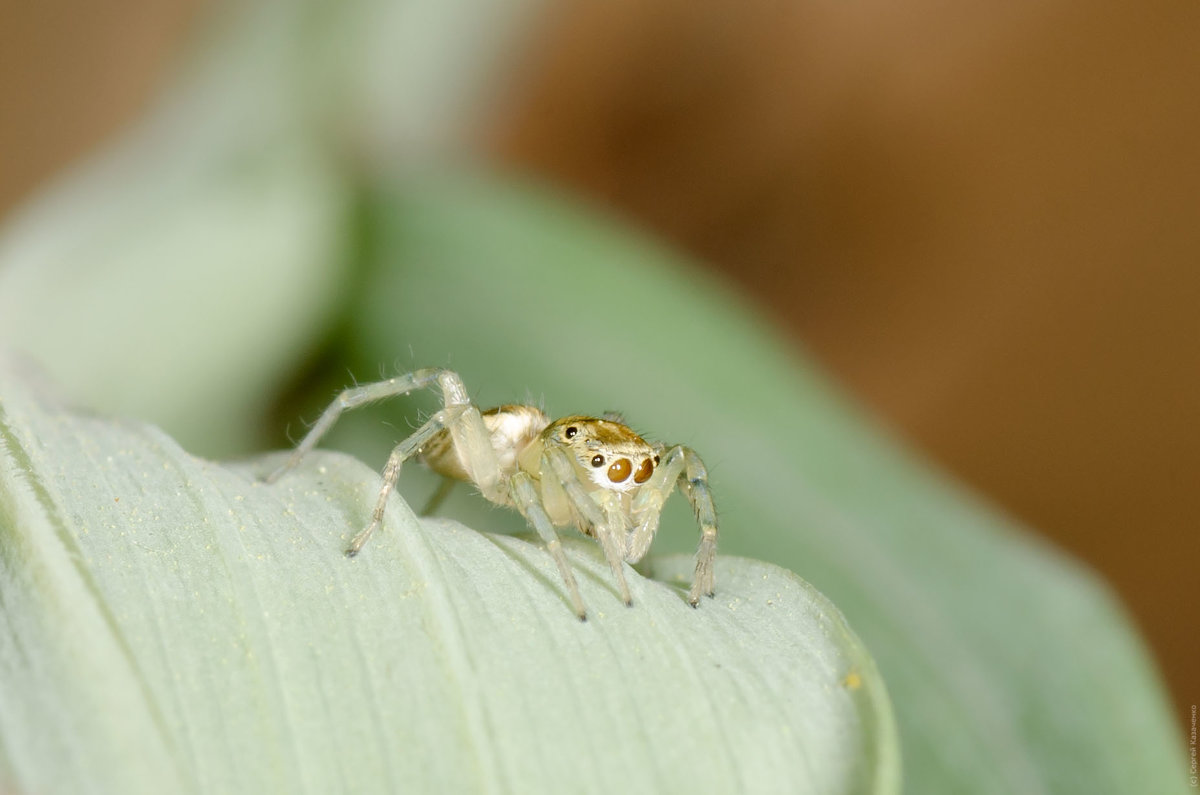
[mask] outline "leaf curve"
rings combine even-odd
[[[448,519],[419,520],[396,498],[380,535],[353,561],[340,552],[367,512],[379,476],[347,455],[318,452],[276,485],[256,480],[278,462],[277,455],[228,466],[192,457],[155,427],[72,414],[51,404],[7,373],[0,381],[0,704],[0,783],[19,791],[57,792],[244,791],[719,792],[785,789],[826,793],[898,791],[899,758],[889,705],[874,665],[835,607],[795,576],[765,563],[719,558],[720,597],[692,610],[678,587],[629,573],[635,608],[620,605],[596,545],[581,540],[566,544],[593,616],[584,624],[574,619],[545,549],[520,538],[480,534]],[[651,564],[668,581],[691,572],[687,556],[667,556]]]

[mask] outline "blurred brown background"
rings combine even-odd
[[[755,2],[733,5],[618,0],[562,10],[531,37],[514,84],[479,141],[502,162],[559,181],[673,241],[741,285],[770,316],[888,423],[968,483],[1102,572],[1121,594],[1150,640],[1172,687],[1181,721],[1200,698],[1200,636],[1196,612],[1200,593],[1200,172],[1200,3],[1034,0],[966,6],[919,0],[900,6],[875,0],[849,4]],[[107,0],[91,3],[0,3],[0,214],[115,132],[149,101],[186,43],[204,0]]]

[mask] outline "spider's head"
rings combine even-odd
[[[579,469],[587,478],[581,478],[586,485],[622,492],[633,490],[649,479],[660,459],[659,449],[638,435],[626,425],[613,420],[582,416],[571,416],[556,421],[546,428],[543,437],[547,442],[557,444],[571,453]]]

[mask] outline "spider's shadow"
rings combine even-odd
[[[481,534],[504,555],[524,570],[533,578],[555,593],[568,611],[572,609],[565,585],[554,570],[554,574],[547,574],[533,564],[528,556],[521,555],[493,534]],[[608,574],[607,563],[596,557],[600,549],[593,544],[568,542],[564,540],[564,550],[580,552],[591,546],[596,554],[589,550],[586,554],[601,565],[597,567],[572,565],[572,570],[578,579],[586,578],[610,594],[618,604],[622,604],[620,595]],[[543,554],[550,560],[549,553],[536,534],[528,533],[504,535],[528,545],[534,550],[533,554]],[[577,556],[570,555],[573,565]],[[596,568],[602,568],[602,573],[598,573]]]

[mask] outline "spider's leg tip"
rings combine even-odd
[[[356,557],[360,550],[359,550],[352,547],[345,550],[344,553],[345,557],[352,559],[352,558]]]

